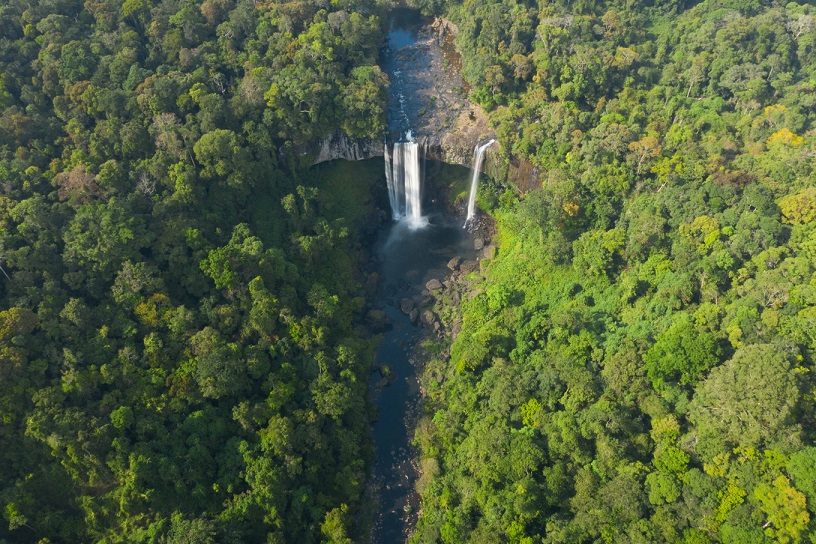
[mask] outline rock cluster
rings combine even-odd
[[[426,282],[424,291],[412,298],[404,298],[400,300],[400,308],[405,314],[410,316],[413,324],[423,326],[440,338],[449,334],[454,340],[461,330],[461,321],[459,306],[463,300],[471,298],[481,291],[476,286],[484,279],[480,272],[480,260],[483,256],[491,256],[493,248],[489,239],[480,236],[474,240],[474,249],[480,252],[476,260],[464,260],[459,256],[453,257],[447,264],[447,268],[451,271],[450,275],[442,280],[434,278]]]

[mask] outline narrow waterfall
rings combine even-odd
[[[417,227],[424,225],[421,208],[422,190],[422,173],[420,169],[419,150],[419,144],[415,141],[396,142],[389,153],[388,143],[385,144],[385,171],[391,209],[394,220],[408,219],[410,226]]]
[[[385,173],[386,177],[389,200],[390,205],[394,219],[398,220],[400,217],[399,213],[401,208],[400,203],[400,196],[401,190],[398,185],[400,179],[399,176],[394,174],[395,170],[392,164],[388,144],[386,143],[384,147]],[[401,166],[397,171],[401,172]]]
[[[484,159],[485,150],[497,140],[491,139],[484,143],[477,144],[474,150],[474,156],[472,177],[470,193],[468,203],[467,214],[464,228],[472,220],[475,214],[475,204],[481,167]]]

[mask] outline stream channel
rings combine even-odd
[[[460,256],[465,259],[474,259],[475,253],[472,236],[461,225],[461,218],[452,218],[432,210],[428,225],[415,231],[404,223],[393,223],[384,228],[375,247],[377,259],[380,264],[380,285],[374,305],[385,312],[392,324],[375,353],[375,369],[387,365],[390,370],[389,385],[379,388],[380,374],[376,371],[372,376],[372,397],[377,408],[378,418],[373,428],[376,456],[373,481],[377,491],[377,509],[371,540],[374,544],[404,542],[413,527],[419,504],[414,488],[417,476],[412,441],[420,394],[417,376],[423,365],[419,344],[430,329],[422,327],[421,318],[415,326],[400,307],[400,301],[407,297],[418,303],[430,299],[424,284],[432,278],[443,279],[451,272],[446,266],[451,257]]]
[[[421,316],[415,325],[399,306],[403,299],[412,299],[421,314],[432,306],[431,297],[424,284],[434,277],[442,281],[451,273],[446,264],[452,258],[474,259],[475,253],[472,235],[461,226],[464,218],[447,216],[443,206],[431,201],[428,188],[442,183],[438,179],[443,170],[460,169],[463,177],[469,176],[468,168],[447,166],[428,160],[423,209],[429,224],[416,230],[403,222],[389,222],[381,231],[373,249],[379,268],[379,287],[373,305],[387,315],[392,324],[375,353],[374,369],[387,366],[391,373],[384,379],[377,370],[371,376],[372,399],[377,409],[378,417],[373,429],[376,457],[371,484],[376,505],[370,540],[372,544],[405,542],[413,529],[419,509],[419,501],[414,489],[417,476],[414,448],[411,444],[417,416],[420,394],[417,376],[423,366],[420,345],[424,338],[434,334],[433,329],[423,325]],[[383,53],[383,66],[391,79],[389,110],[389,127],[393,133],[407,133],[414,110],[423,106],[414,103],[416,94],[412,90],[413,75],[400,70],[416,61],[420,52],[412,47],[424,22],[415,11],[398,9],[393,12],[389,44]]]

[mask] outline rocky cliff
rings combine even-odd
[[[400,74],[400,88],[403,95],[402,109],[409,117],[409,124],[430,158],[449,163],[471,166],[475,144],[495,135],[486,116],[480,107],[469,100],[467,85],[460,76],[461,61],[454,45],[457,28],[449,21],[437,18],[430,24],[422,28],[415,43],[397,53],[396,60]],[[300,165],[314,164],[335,159],[360,160],[383,155],[383,142],[369,139],[361,140],[351,139],[340,131],[323,140],[296,149]],[[485,170],[493,178],[511,185],[523,192],[538,186],[541,172],[531,164],[514,159],[501,145],[491,147],[486,155]]]

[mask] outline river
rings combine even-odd
[[[406,297],[420,302],[423,297],[428,298],[425,283],[433,278],[444,280],[450,272],[446,265],[454,255],[471,260],[475,255],[472,237],[461,225],[461,218],[449,218],[440,213],[432,213],[427,226],[419,230],[413,230],[403,223],[392,223],[383,230],[374,250],[380,264],[380,286],[375,305],[387,314],[393,324],[375,353],[375,367],[387,365],[390,370],[390,385],[383,388],[376,386],[381,380],[379,371],[372,376],[373,399],[379,416],[372,431],[376,448],[376,463],[373,480],[378,491],[377,511],[371,539],[372,543],[389,543],[404,542],[413,526],[418,509],[418,499],[414,491],[417,474],[414,464],[415,453],[411,445],[419,397],[417,374],[423,365],[417,345],[431,330],[421,325],[421,318],[416,326],[400,307],[400,301]],[[468,170],[462,168],[464,176]]]
[[[433,307],[432,298],[424,285],[433,278],[444,280],[451,272],[447,267],[448,260],[456,256],[472,260],[475,256],[472,235],[461,227],[463,218],[446,216],[445,206],[432,198],[455,179],[469,177],[469,169],[430,161],[426,169],[423,158],[422,171],[426,173],[423,207],[428,223],[422,228],[413,228],[404,222],[389,222],[380,232],[373,249],[378,264],[379,286],[373,305],[387,315],[392,324],[375,353],[375,371],[371,378],[372,397],[378,416],[373,428],[376,457],[370,488],[375,504],[374,518],[370,538],[372,544],[405,542],[413,529],[419,509],[418,497],[414,489],[417,476],[415,449],[411,446],[420,398],[417,376],[424,363],[419,345],[424,339],[436,337],[432,327],[422,324],[422,314]],[[396,9],[392,14],[388,45],[383,51],[382,64],[390,79],[388,120],[391,138],[395,140],[412,131],[414,137],[421,138],[425,135],[415,128],[421,113],[427,105],[415,88],[420,82],[413,72],[430,49],[426,42],[418,43],[418,32],[430,22],[413,10]],[[411,299],[421,315],[415,324],[400,306],[403,299]],[[379,369],[387,368],[388,378],[383,378]]]

